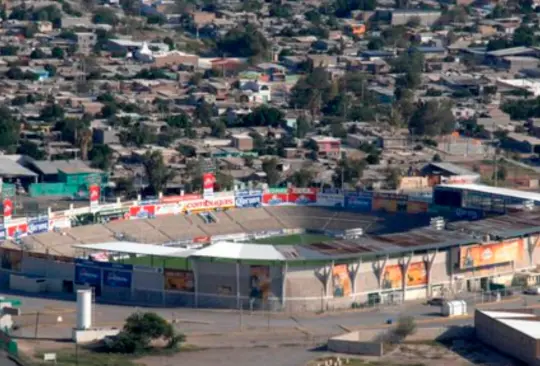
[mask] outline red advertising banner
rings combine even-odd
[[[172,196],[162,197],[160,201],[163,203],[175,203],[194,200],[199,200],[203,198],[202,195],[198,194],[188,194],[184,195]]]
[[[270,205],[277,205],[286,204],[288,201],[288,193],[264,193],[262,196],[262,200],[263,204]]]
[[[99,205],[100,193],[100,187],[97,185],[91,185],[89,188],[89,192],[90,206],[94,206]]]
[[[214,185],[216,181],[215,177],[213,173],[207,173],[203,174],[203,196],[206,197],[212,196],[214,192]]]
[[[235,200],[234,195],[230,197],[219,197],[189,201],[185,202],[183,207],[185,211],[211,210],[218,208],[230,208],[235,206]]]
[[[26,236],[28,232],[28,226],[25,222],[21,224],[7,227],[6,230],[6,236],[8,237],[15,238],[19,237]]]
[[[155,210],[155,205],[145,205],[143,206],[134,206],[130,207],[129,212],[129,214],[130,218],[134,219],[139,218],[150,218],[155,216],[156,208]]]
[[[313,188],[290,188],[288,196],[288,202],[298,204],[311,204],[316,203],[317,197],[317,190]]]
[[[210,243],[211,239],[211,237],[209,236],[201,236],[197,237],[194,237],[193,239],[193,243]]]
[[[13,201],[12,203],[11,199],[5,198],[3,201],[3,210],[4,222],[11,220],[12,216],[13,208]]]

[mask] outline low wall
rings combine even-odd
[[[116,336],[120,331],[120,329],[114,328],[98,328],[94,329],[82,330],[73,329],[73,340],[77,343],[87,343],[96,341],[101,340],[108,336]]]
[[[331,338],[330,338],[327,345],[329,350],[338,353],[355,354],[369,356],[377,356],[379,357],[383,355],[383,343],[376,341],[366,341],[360,340],[361,336],[360,332],[353,332]]]

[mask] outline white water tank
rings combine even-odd
[[[441,311],[442,315],[447,317],[460,316],[467,315],[467,304],[465,301],[461,300],[455,300],[451,301],[448,301],[442,304]]]
[[[77,291],[77,323],[76,325],[78,330],[90,329],[92,324],[92,289],[81,289]]]

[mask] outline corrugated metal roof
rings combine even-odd
[[[15,161],[6,158],[0,157],[0,176],[29,176],[33,177],[37,176],[37,174],[26,168]]]
[[[218,242],[200,250],[193,254],[194,257],[199,257],[219,258],[241,260],[253,260],[276,261],[282,261],[286,259],[284,255],[277,250],[274,246],[270,245],[228,242],[222,241],[224,242]]]

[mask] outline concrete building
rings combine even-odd
[[[486,311],[477,309],[475,312],[474,323],[477,338],[487,345],[496,349],[500,352],[513,357],[531,366],[535,366],[540,365],[540,318],[534,314],[534,309]]]

